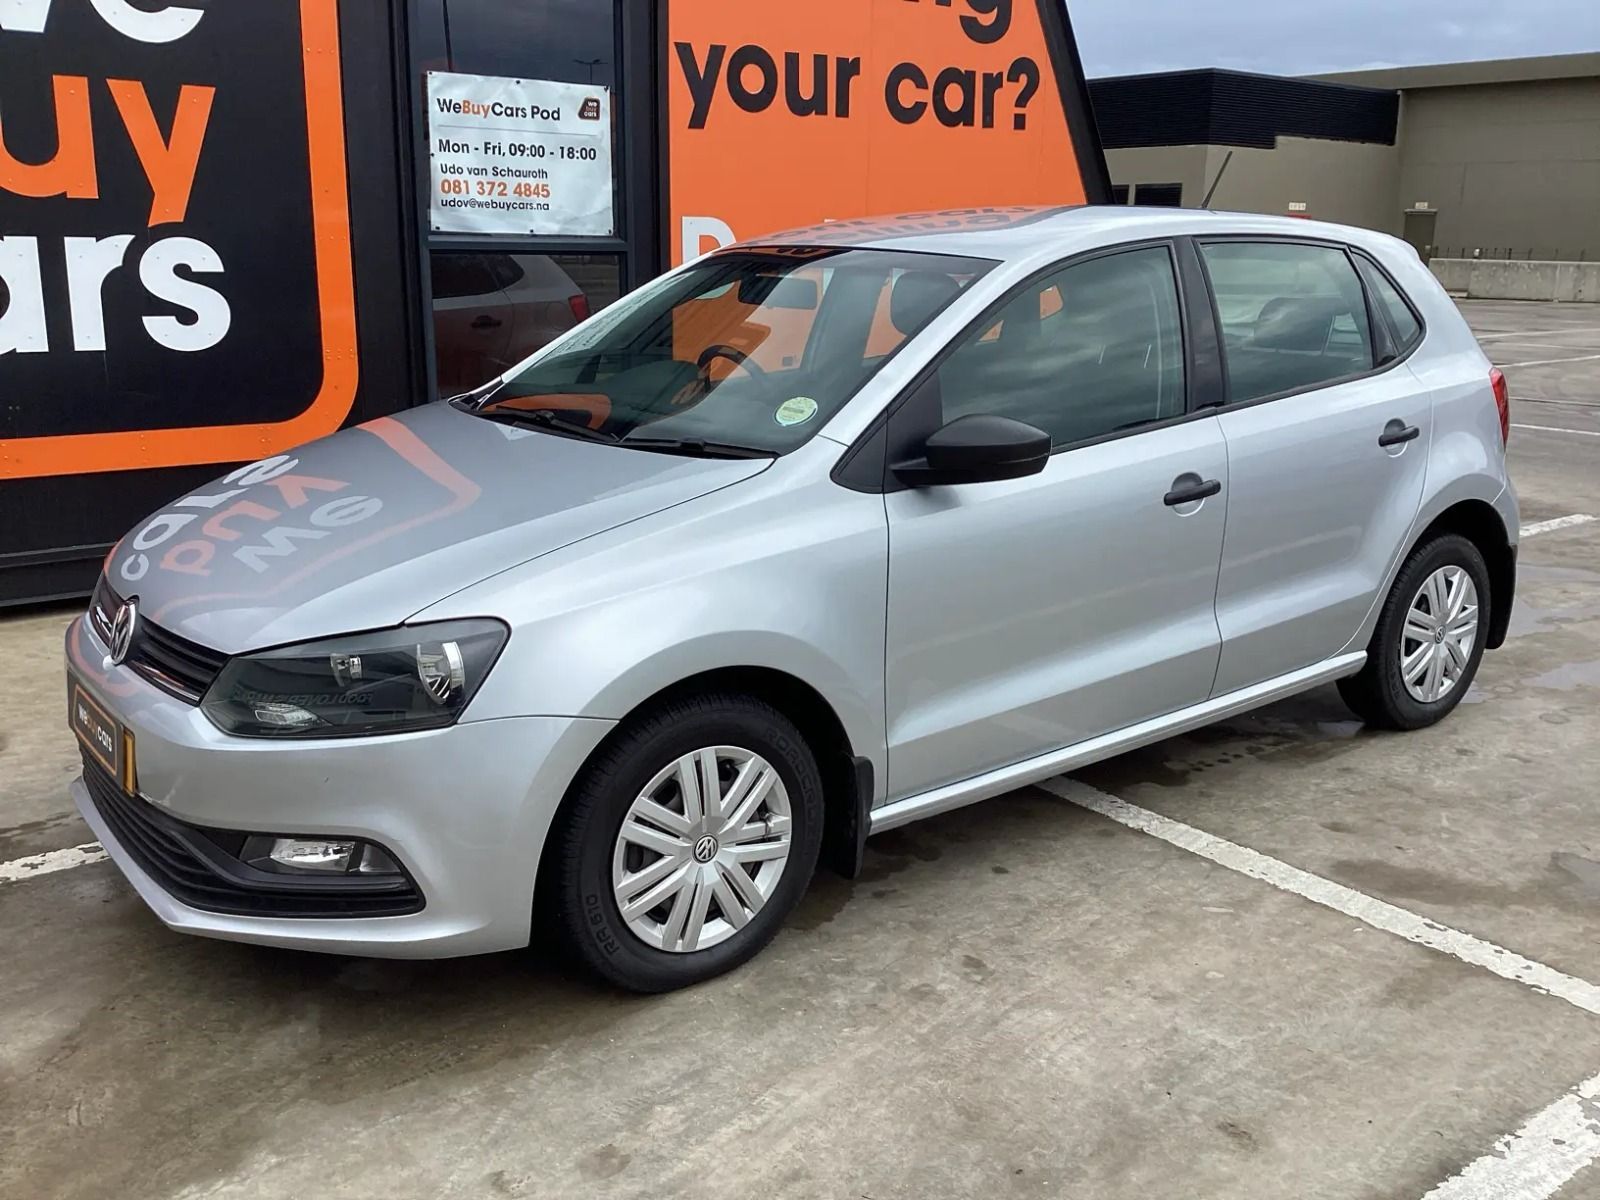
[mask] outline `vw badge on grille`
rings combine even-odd
[[[109,647],[110,651],[110,660],[113,665],[121,665],[128,656],[138,618],[137,603],[131,599],[122,603],[117,610],[112,624]]]

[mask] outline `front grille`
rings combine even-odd
[[[330,876],[325,879],[269,873],[242,862],[228,851],[241,847],[247,834],[186,825],[143,799],[127,795],[96,760],[84,753],[84,780],[96,808],[124,849],[157,884],[187,906],[205,911],[232,915],[331,919],[407,915],[423,909],[423,898],[410,877]]]
[[[177,635],[155,624],[141,612],[125,664],[144,679],[169,694],[190,704],[198,704],[226,663],[228,656]],[[94,632],[109,647],[115,614],[123,601],[102,575],[93,594],[89,616]]]

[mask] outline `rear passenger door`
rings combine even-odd
[[[1206,700],[1221,646],[1212,607],[1223,534],[1226,455],[1215,417],[1191,412],[1181,302],[1170,245],[1120,250],[1064,266],[1026,284],[963,335],[889,422],[890,463],[916,455],[928,435],[948,421],[974,414],[1002,414],[1050,432],[1056,451],[1041,475],[1010,481],[908,489],[891,481],[886,500],[890,537],[886,679],[890,801],[905,798]]]
[[[1421,502],[1431,429],[1430,398],[1403,361],[1410,347],[1398,341],[1389,318],[1370,300],[1352,253],[1340,244],[1283,240],[1206,240],[1199,245],[1217,309],[1229,393],[1219,419],[1228,450],[1230,491],[1216,612],[1224,644],[1213,694],[1223,694],[1313,665],[1346,649],[1359,630],[1404,542]]]

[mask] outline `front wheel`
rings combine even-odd
[[[1489,626],[1491,595],[1486,564],[1477,547],[1464,537],[1447,533],[1416,549],[1402,568],[1381,613],[1368,650],[1368,660],[1360,673],[1339,683],[1341,694],[1351,708],[1371,726],[1399,730],[1418,730],[1444,719],[1461,701],[1479,669]]]
[[[711,978],[748,960],[771,940],[808,885],[819,855],[823,816],[822,785],[813,754],[794,725],[774,708],[750,697],[703,694],[671,703],[625,726],[580,779],[559,831],[557,903],[566,937],[586,963],[614,984],[640,992],[662,992]]]

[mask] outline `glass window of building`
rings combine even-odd
[[[619,238],[588,239],[433,233],[429,240],[437,394],[446,397],[468,391],[498,376],[621,295],[626,266],[621,226],[620,49],[617,5],[606,0],[419,0],[412,38],[419,81],[430,71],[591,85],[610,89]],[[431,167],[426,157],[418,166],[426,173]]]

